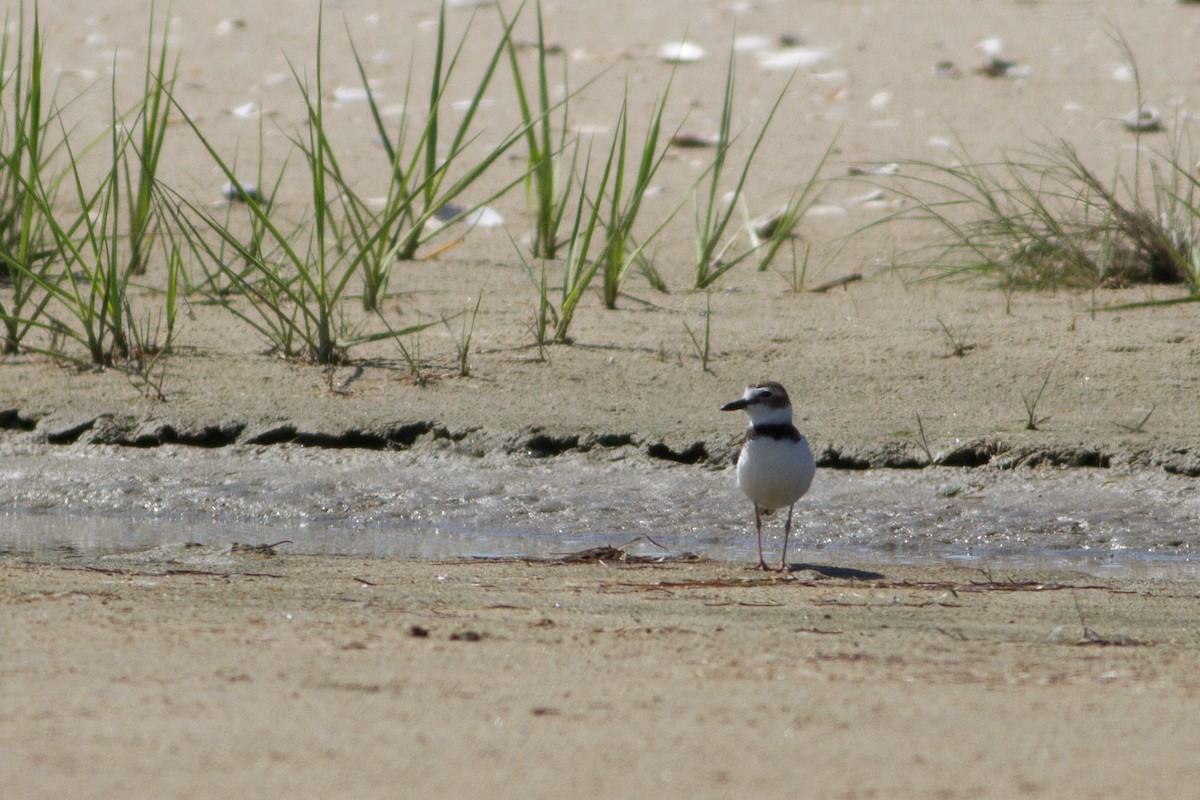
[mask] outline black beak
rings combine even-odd
[[[719,410],[726,411],[730,411],[741,410],[747,407],[748,403],[746,399],[742,398],[726,404]]]

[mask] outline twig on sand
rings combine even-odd
[[[846,286],[851,283],[863,280],[863,275],[860,273],[851,273],[846,275],[809,288],[807,292],[814,293],[824,293],[834,288]]]

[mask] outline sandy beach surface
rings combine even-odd
[[[1200,779],[1200,768],[1188,743],[1197,737],[1196,583],[1113,581],[1036,569],[990,574],[950,567],[870,569],[869,563],[832,577],[800,570],[787,582],[728,563],[490,563],[302,558],[190,548],[106,559],[32,564],[10,557],[0,563],[4,698],[1,774],[10,797],[430,796],[633,797],[1186,797]]]
[[[154,385],[127,369],[86,370],[32,351],[0,359],[0,783],[5,797],[447,797],[1182,798],[1200,786],[1199,585],[1185,566],[1199,548],[1193,482],[1200,473],[1200,351],[1194,303],[1109,313],[1097,307],[1180,296],[1170,285],[1006,293],[985,282],[917,282],[918,272],[891,268],[937,232],[917,222],[871,226],[905,205],[885,180],[848,174],[888,164],[986,162],[1067,140],[1100,176],[1190,143],[1200,118],[1200,6],[1164,0],[763,2],[545,3],[546,33],[576,87],[600,76],[571,102],[572,129],[606,144],[624,92],[639,120],[672,76],[657,49],[687,35],[707,56],[675,69],[665,123],[703,137],[717,132],[729,47],[736,34],[765,42],[738,56],[735,128],[757,131],[777,96],[785,96],[746,188],[750,214],[777,208],[830,150],[818,204],[798,229],[813,252],[801,286],[789,254],[765,272],[739,265],[708,292],[691,292],[692,206],[685,207],[654,250],[668,293],[631,274],[613,311],[589,294],[565,343],[538,351],[531,332],[538,294],[517,253],[530,228],[520,188],[491,203],[504,220],[432,259],[397,263],[384,313],[399,324],[447,320],[405,340],[421,381],[393,342],[360,345],[333,371],[269,355],[267,343],[225,308],[190,295]],[[460,526],[480,525],[479,497],[503,496],[537,465],[540,504],[596,464],[671,483],[663,497],[624,488],[595,507],[643,503],[649,534],[673,535],[669,556],[635,561],[604,550],[565,560],[547,523],[536,559],[310,555],[276,542],[312,513],[368,526],[420,516],[420,491],[372,486],[352,508],[338,505],[340,474],[386,483],[392,458],[399,474],[488,471],[488,492],[436,495]],[[281,166],[306,115],[293,75],[315,70],[316,15],[312,3],[219,1],[157,9],[179,65],[178,100],[217,149],[257,168],[260,128],[267,171]],[[718,412],[752,380],[783,381],[824,470],[842,476],[814,489],[813,515],[827,552],[800,551],[790,580],[749,570],[746,558],[687,557],[687,531],[753,540],[730,467],[745,420]],[[364,102],[347,38],[350,31],[390,123],[396,125],[411,62],[415,87],[428,79],[434,3],[327,2],[322,64],[328,127],[347,169],[370,187],[386,165]],[[87,91],[63,113],[83,142],[110,118],[109,77],[115,67],[119,94],[140,90],[151,7],[143,1],[42,4],[48,68],[63,99]],[[1100,556],[1121,544],[1086,530],[1097,505],[1108,525],[1142,524],[1160,569],[1078,569],[1051,559],[917,559],[924,544],[968,548],[968,535],[929,534],[979,494],[992,496],[1001,469],[1005,494],[1024,479],[1054,547],[1070,547],[1074,524]],[[266,520],[245,472],[270,471],[272,492],[292,474],[288,459],[308,462],[296,500],[265,541],[181,541],[111,553],[88,532],[88,520],[181,519],[209,512],[214,525]],[[871,522],[869,492],[854,493],[855,534],[840,533],[834,484],[913,467],[908,497],[929,497],[931,512]],[[169,129],[161,179],[197,203],[220,204],[224,178],[178,118]],[[686,196],[712,152],[678,149],[666,157],[644,214],[658,219]],[[467,99],[499,24],[493,6],[479,8],[452,97]],[[502,69],[481,113],[478,148],[517,124],[510,77]],[[80,520],[69,546],[13,547],[31,517]],[[762,67],[784,37],[823,54],[795,75]],[[1162,112],[1167,130],[1137,138],[1119,124],[1139,96]],[[1042,526],[1002,518],[993,534],[1037,552]],[[307,201],[299,165],[291,162],[277,202],[300,217]],[[978,74],[990,39],[1020,68],[1006,79]],[[478,187],[484,195],[520,175],[521,148]],[[465,377],[456,355],[465,315],[480,298]],[[346,303],[346,330],[373,330],[377,319]],[[452,39],[466,28],[472,8],[447,8]],[[149,263],[145,284],[161,287],[165,265]],[[152,310],[162,295],[138,290],[133,300]],[[811,288],[852,274],[862,279],[815,293]],[[528,8],[517,34],[533,36]],[[707,365],[696,338],[708,328]],[[911,558],[891,557],[898,536]]]

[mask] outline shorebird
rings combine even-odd
[[[805,438],[793,425],[793,408],[785,388],[777,382],[767,381],[748,386],[741,398],[722,406],[721,411],[745,410],[751,419],[737,462],[737,484],[754,505],[759,555],[759,569],[770,569],[763,556],[762,539],[762,514],[788,507],[780,571],[788,571],[787,546],[791,528],[794,505],[810,488],[816,469],[815,459]]]

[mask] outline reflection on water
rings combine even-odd
[[[635,457],[606,460],[585,456],[532,459],[274,447],[209,450],[167,447],[144,450],[98,447],[48,448],[0,443],[0,550],[27,552],[54,547],[92,553],[141,549],[169,543],[259,543],[291,540],[286,552],[427,558],[469,555],[547,555],[638,540],[634,552],[697,552],[717,559],[752,560],[754,544],[750,507],[734,486],[732,471],[672,465]],[[1200,557],[1200,504],[1193,480],[1159,473],[1111,470],[1021,471],[932,469],[917,471],[820,471],[811,493],[798,505],[795,559],[820,563],[939,558],[984,562],[1001,558],[1048,560],[1100,570],[1147,569],[1189,574]],[[782,518],[769,518],[770,533],[778,535]]]

